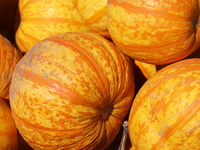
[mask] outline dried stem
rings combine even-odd
[[[128,121],[124,121],[122,127],[123,125],[123,131],[122,136],[118,150],[125,150],[127,140],[128,136]]]

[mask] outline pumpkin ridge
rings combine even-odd
[[[171,20],[177,20],[177,18],[180,19],[185,18],[185,16],[182,16],[178,14],[171,14],[173,13],[166,14],[166,10],[165,8],[158,10],[153,10],[153,6],[151,10],[150,6],[149,8],[142,7],[140,6],[136,6],[130,3],[124,2],[120,2],[117,0],[112,0],[112,2],[109,0],[108,1],[109,4],[114,4],[112,5],[121,7],[128,12],[147,15],[151,15],[160,17],[164,18]]]
[[[63,23],[72,24],[78,26],[82,25],[86,25],[86,23],[84,22],[72,21],[68,18],[65,19],[65,18],[51,17],[51,19],[55,20],[53,21],[57,23],[61,23],[65,24]],[[38,23],[41,19],[43,23],[42,24],[52,23],[52,20],[51,20],[47,17],[48,18],[42,17],[44,18],[23,18],[23,22],[27,22],[34,21],[32,22],[37,21]]]
[[[33,40],[35,44],[36,43],[38,42],[37,39],[29,34],[25,33],[22,28],[18,28],[17,32],[15,36],[16,36],[16,42],[18,46],[19,47],[23,47],[24,49],[28,49],[28,46],[27,48],[26,44],[23,43],[27,43],[23,40],[27,39],[20,36],[19,37],[19,32],[21,34],[22,32],[24,36],[25,34],[25,36],[30,38],[32,42]],[[20,49],[23,53],[24,51]]]
[[[103,97],[105,98],[103,99],[109,99],[110,95],[108,91],[109,91],[107,87],[110,87],[108,80],[108,79],[104,73],[103,68],[98,64],[94,62],[97,60],[94,60],[93,56],[87,52],[74,41],[70,40],[64,39],[65,42],[61,42],[59,39],[59,37],[51,37],[51,38],[47,40],[52,41],[53,41],[53,42],[61,44],[61,45],[66,46],[66,45],[73,48],[86,57],[95,68],[102,68],[100,69],[102,70],[97,69],[96,72],[97,70],[97,75],[100,77],[101,81],[99,80],[101,84],[102,82],[104,89],[103,88],[101,89]],[[80,33],[85,39],[87,36],[87,39],[91,39],[90,34],[87,35],[87,33],[84,34]],[[98,40],[98,44],[100,44],[99,42]]]
[[[152,80],[150,77],[151,82],[154,82],[154,87],[160,88],[159,87],[162,85],[158,83],[162,83],[162,82],[167,80],[168,77],[169,79],[173,76],[177,76],[178,79],[180,73],[181,74],[182,74],[186,71],[184,70],[181,69],[183,65],[181,66],[177,66],[180,67],[176,69],[180,71],[175,72],[177,73],[172,72],[172,74],[170,71],[169,75],[166,75],[165,78],[157,78],[155,77],[153,78],[157,80],[155,81],[156,80],[152,81]],[[135,109],[130,111],[131,115],[133,115],[134,116],[137,111],[138,108],[141,107],[142,103],[138,102],[140,101],[135,101],[134,104],[133,103]],[[152,93],[153,89],[154,91],[153,87],[151,87],[147,90],[149,91],[145,93],[142,97],[139,94],[138,96],[137,94],[135,99],[139,99],[137,97],[141,97],[142,98],[140,99],[144,99],[143,97],[145,97],[152,96],[148,94],[151,93]],[[190,67],[192,66],[185,68],[188,70],[185,70],[188,72],[194,70],[196,69],[194,68],[200,68],[197,66]],[[161,71],[158,71],[156,75],[157,76],[159,76]],[[162,71],[163,75],[164,74],[166,73]],[[139,89],[142,91],[143,89],[144,88]],[[130,119],[132,119],[131,117]],[[132,122],[131,120],[130,122]],[[166,69],[167,71],[167,68]]]
[[[69,99],[69,96],[71,101],[72,99],[74,104],[79,104],[83,106],[94,107],[91,101],[86,100],[82,100],[85,99],[77,92],[73,90],[72,90],[65,85],[60,84],[59,81],[57,81],[53,79],[48,79],[42,76],[40,76],[30,71],[17,67],[15,71],[17,74],[17,72],[21,74],[25,79],[30,80],[31,80],[41,86],[43,85],[43,86],[47,87],[50,93],[55,93],[61,97],[63,99]],[[81,101],[73,98],[74,93],[76,93],[77,94],[75,95],[80,97]]]
[[[183,128],[187,122],[191,120],[197,113],[198,112],[200,111],[200,102],[199,104],[200,99],[196,98],[186,109],[178,118],[174,124],[168,127],[166,131],[164,131],[163,136],[159,139],[160,140],[156,142],[151,149],[152,150],[156,149],[157,146],[158,148],[160,144],[165,143],[166,140],[171,136],[179,129]]]

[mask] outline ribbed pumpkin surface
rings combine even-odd
[[[197,0],[181,0],[177,1],[161,0],[108,0],[108,5],[107,9],[108,17],[108,29],[111,37],[119,49],[124,53],[133,59],[143,62],[157,64],[167,64],[182,59],[186,57],[196,50],[200,46],[199,39],[199,4]]]
[[[107,26],[107,0],[72,0],[74,5],[77,9],[80,14],[83,18],[86,23],[96,32],[106,37],[110,38]]]
[[[87,33],[70,32],[59,34],[41,41],[28,51],[16,67],[13,74],[10,93],[10,100],[13,116],[20,133],[25,140],[35,149],[76,149],[80,150],[87,149],[97,149],[102,150],[110,144],[118,133],[121,127],[123,119],[127,114],[133,99],[135,87],[133,72],[130,60],[115,48],[113,44],[97,34]]]
[[[11,81],[13,71],[15,66],[22,57],[22,56],[18,49],[15,48],[10,41],[0,34],[0,97],[2,97],[8,99],[9,97],[9,89]]]
[[[21,22],[19,27],[16,33],[16,42],[19,48],[22,52],[26,52],[35,44],[41,40],[48,37],[56,34],[61,33],[72,31],[92,31],[89,26],[85,23],[78,12],[73,5],[72,1],[70,0],[41,0],[20,0],[19,3],[19,9],[21,18]]]
[[[130,113],[129,118],[129,133],[132,145],[132,150],[164,150],[168,149],[173,150],[200,150],[200,82],[200,59],[196,58],[197,59],[186,59],[170,65],[160,70],[148,80],[141,88],[137,94],[133,102]]]

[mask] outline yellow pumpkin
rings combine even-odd
[[[56,34],[61,33],[72,31],[80,31],[84,32],[86,31],[88,32],[93,30],[85,23],[76,9],[73,5],[72,1],[70,0],[35,0],[20,0],[19,3],[19,8],[21,20],[20,24],[16,33],[16,42],[20,50],[25,53],[33,46],[38,42],[43,39]]]
[[[185,59],[169,65],[161,69],[143,84],[138,93],[137,93],[130,110],[128,125],[129,134],[132,146],[132,150],[199,150],[200,148],[200,79],[200,58],[194,58],[192,59]]]
[[[120,50],[125,54],[135,60],[143,62],[152,64],[161,65],[175,62],[182,59],[186,57],[196,50],[200,46],[199,29],[199,0],[181,0],[177,1],[161,0],[108,0],[107,9],[108,30],[113,41]]]
[[[10,93],[10,100],[13,116],[17,127],[20,133],[30,146],[37,150],[45,149],[49,150],[53,149],[102,150],[108,147],[120,130],[123,121],[128,112],[133,99],[135,87],[133,69],[130,59],[117,50],[114,44],[98,34],[85,32],[66,32],[45,39],[39,42],[28,51],[15,68],[12,79]]]

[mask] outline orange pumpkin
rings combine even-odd
[[[12,78],[10,94],[10,100],[13,116],[20,133],[30,146],[36,149],[90,149],[101,150],[109,146],[119,131],[123,121],[128,112],[133,99],[135,87],[134,80],[133,70],[130,59],[117,50],[114,44],[97,34],[85,32],[66,32],[45,39],[39,42],[30,49],[16,66]]]
[[[130,139],[132,144],[132,150],[164,150],[168,149],[173,150],[199,150],[200,148],[200,89],[199,87],[200,83],[200,58],[194,58],[192,59],[186,59],[169,65],[165,67],[160,70],[144,83],[144,84],[136,95],[130,110],[128,126]]]
[[[196,50],[200,46],[199,37],[199,4],[197,0],[182,0],[178,1],[160,0],[108,0],[107,9],[108,30],[112,39],[118,48],[125,54],[133,59],[143,62],[147,63],[156,64],[158,65],[171,63],[182,59],[186,57]]]
[[[2,97],[6,99],[9,99],[9,89],[11,81],[13,71],[15,66],[19,61],[22,57],[22,55],[18,49],[14,47],[10,41],[6,38],[0,34],[0,97]]]
[[[12,116],[10,107],[7,105],[3,98],[0,97],[0,149],[3,150],[18,150],[18,132],[16,127]]]
[[[85,23],[76,9],[73,5],[72,1],[70,0],[35,0],[20,0],[19,3],[19,8],[21,20],[20,24],[16,33],[16,42],[21,52],[25,53],[33,46],[41,40],[48,37],[56,34],[61,33],[72,31],[92,31],[92,29]]]
[[[104,37],[110,38],[110,37],[107,26],[107,0],[72,0],[79,13],[87,24],[96,32],[101,35],[106,36]]]

